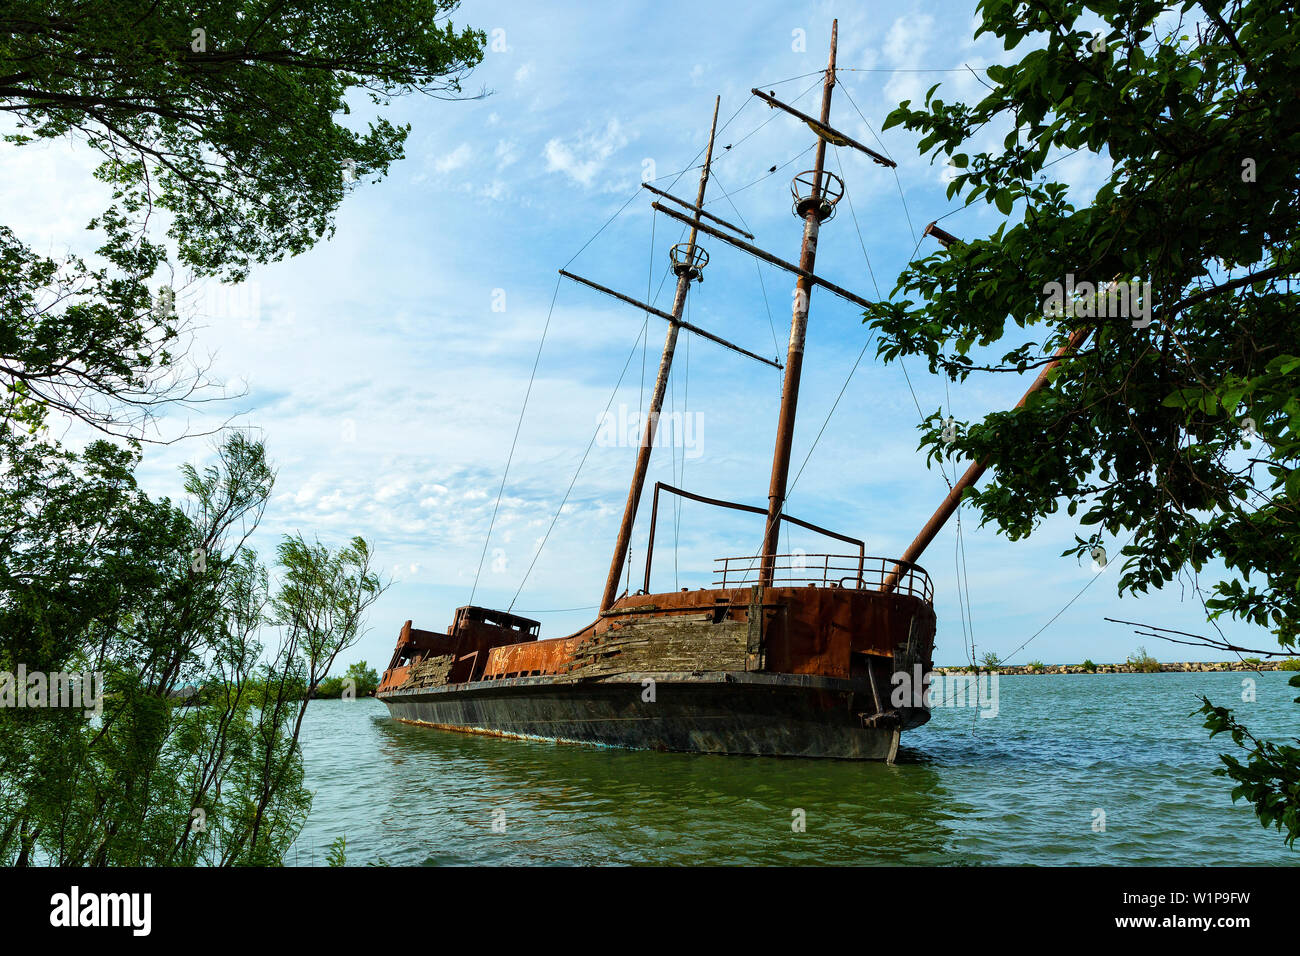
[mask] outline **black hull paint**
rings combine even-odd
[[[869,688],[855,681],[785,674],[711,672],[704,674],[625,674],[597,681],[576,681],[545,677],[527,677],[385,693],[379,696],[395,719],[446,730],[634,749],[865,760],[893,760],[898,748],[899,729],[863,726],[861,713],[874,711]],[[910,709],[904,716],[904,727],[917,726],[929,719],[927,711]]]

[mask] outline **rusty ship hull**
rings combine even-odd
[[[770,675],[724,672],[705,675],[685,673],[632,674],[579,687],[547,677],[526,677],[426,690],[398,691],[384,698],[393,718],[438,729],[528,739],[642,750],[891,761],[897,753],[901,728],[864,727],[854,710],[855,702],[871,689],[850,682],[796,675]],[[646,698],[647,680],[654,680],[655,699]]]
[[[537,621],[475,606],[462,607],[445,635],[404,626],[394,655],[376,694],[396,720],[443,730],[619,748],[707,753],[893,761],[903,732],[930,718],[922,697],[899,697],[895,675],[929,669],[936,623],[923,572],[917,567],[891,589],[813,585],[711,589],[625,596],[588,628],[564,638],[540,640]]]

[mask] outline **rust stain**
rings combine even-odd
[[[591,658],[588,644],[614,637],[627,626],[651,620],[681,621],[683,626],[699,626],[706,640],[710,625],[748,625],[752,608],[758,611],[757,631],[750,631],[762,648],[764,671],[843,678],[853,676],[856,660],[892,657],[900,644],[906,644],[913,617],[934,618],[929,603],[913,595],[869,589],[805,586],[776,586],[762,589],[760,603],[752,604],[751,588],[702,589],[623,597],[588,627],[568,637],[539,640],[533,623],[477,608],[461,608],[447,635],[403,626],[395,656],[379,687],[380,693],[398,689],[411,677],[411,667],[432,655],[454,655],[445,683],[451,684],[529,676],[563,676]]]
[[[424,721],[413,719],[396,717],[392,719],[405,724],[470,735],[494,737],[508,739],[530,740],[577,746],[592,746],[594,742],[573,740],[566,738],[521,733]]]

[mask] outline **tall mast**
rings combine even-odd
[[[677,280],[674,302],[660,364],[642,439],[636,460],[633,477],[605,587],[600,604],[602,614],[612,606],[617,595],[635,519],[648,468],[650,455],[656,435],[690,282],[701,276],[696,261],[696,239],[711,163],[720,99],[716,99],[704,164],[701,171],[695,204],[696,213],[683,256],[673,256]]]
[[[800,201],[798,208],[805,219],[799,264],[801,272],[797,278],[783,388],[769,492],[769,503],[762,554],[761,581],[767,587],[773,582],[780,527],[780,518],[785,502],[811,291],[813,284],[809,277],[813,273],[820,222],[829,214],[829,206],[822,200],[826,139],[818,135],[810,196]],[[834,84],[837,40],[837,20],[833,20],[829,56],[824,83],[820,119],[823,129],[829,128],[831,97]]]

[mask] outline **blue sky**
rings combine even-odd
[[[608,405],[634,415],[654,380],[665,324],[567,281],[555,289],[560,266],[668,309],[667,252],[681,228],[650,210],[651,196],[638,188],[646,169],[665,188],[704,146],[715,94],[721,96],[720,133],[708,208],[749,228],[762,248],[796,261],[801,227],[790,211],[789,177],[811,165],[811,132],[748,94],[755,85],[815,113],[832,16],[840,18],[839,75],[832,124],[898,160],[897,175],[848,150],[826,160],[847,182],[849,200],[822,230],[817,272],[869,299],[888,293],[926,223],[950,212],[942,169],[919,157],[907,131],[878,132],[891,107],[942,81],[944,99],[977,97],[980,87],[971,72],[1009,57],[993,39],[972,42],[974,3],[465,3],[456,19],[487,31],[494,46],[468,84],[491,95],[455,104],[413,95],[393,102],[389,117],[413,125],[405,159],[382,182],[358,184],[337,216],[337,236],[294,260],[256,269],[243,289],[193,285],[180,298],[202,324],[195,349],[240,398],[190,417],[193,429],[225,420],[262,430],[280,477],[257,544],[267,554],[280,534],[297,530],[334,544],[361,533],[395,583],[371,613],[369,633],[345,658],[384,666],[403,620],[440,631],[469,596],[534,360],[538,370],[474,601],[503,607],[512,601]],[[916,450],[918,414],[900,367],[876,364],[873,346],[850,378],[867,336],[857,307],[815,290],[792,465],[796,472],[818,441],[789,499],[788,513],[866,539],[868,554],[898,556],[947,491]],[[963,522],[971,617],[965,624],[957,602],[956,522],[950,523],[921,561],[935,580],[940,663],[962,661],[968,627],[979,650],[1009,654],[1051,621],[1096,574],[1061,553],[1080,529],[1061,514],[1027,542],[1008,543],[967,514]],[[667,406],[692,427],[679,446],[656,449],[650,476],[711,496],[764,505],[780,394],[780,372],[687,335],[682,338]],[[593,619],[631,472],[635,446],[601,439],[595,443],[514,608],[543,620],[543,636],[561,637]],[[108,198],[88,176],[94,157],[70,143],[0,151],[0,213],[21,237],[46,253],[86,247],[84,224]],[[1012,661],[1121,661],[1140,640],[1106,615],[1204,633],[1202,609],[1190,585],[1137,600],[1116,597],[1114,564]],[[713,260],[689,300],[690,320],[756,352],[784,355],[790,316],[790,277],[716,241],[702,241]],[[687,503],[675,523],[670,501],[660,520],[654,590],[708,584],[714,557],[753,553],[762,519]],[[920,406],[968,420],[1015,403],[1030,377],[998,376],[947,387],[915,362],[908,367]],[[141,479],[156,494],[176,494],[178,464],[205,458],[201,439],[148,450]],[[1082,153],[1053,167],[1083,201],[1098,184],[1096,160]],[[988,234],[1001,218],[983,203],[943,220],[958,235]],[[644,506],[633,541],[633,580],[640,578],[649,511]],[[1194,649],[1147,645],[1161,659],[1198,659]],[[788,546],[821,553],[826,541],[794,533]],[[697,171],[687,171],[672,191],[693,197]],[[1259,636],[1225,626],[1248,644]]]

